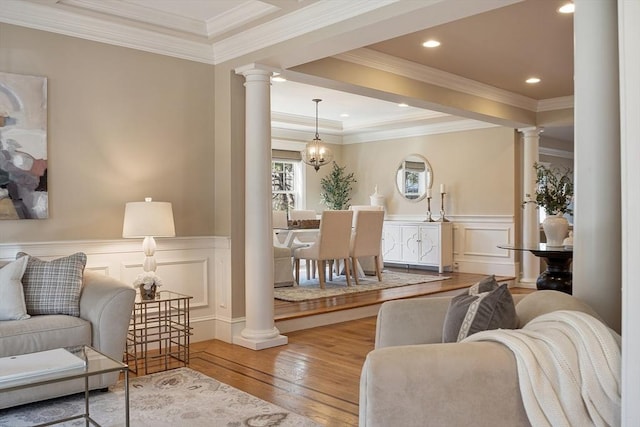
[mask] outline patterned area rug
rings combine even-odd
[[[191,427],[292,426],[319,426],[309,419],[293,413],[188,368],[181,368],[173,370],[130,379],[130,426],[135,427],[170,427],[187,426]],[[26,405],[0,411],[0,427],[20,427],[43,423],[56,419],[72,416],[83,412],[84,400],[82,395],[73,395],[67,397]],[[124,426],[124,389],[121,381],[108,392],[92,392],[90,396],[90,413],[92,418],[105,427]],[[56,426],[85,426],[85,420],[76,420]]]
[[[301,286],[276,288],[274,294],[276,299],[293,302],[297,302],[309,300],[370,291],[430,282],[449,279],[451,277],[445,276],[435,276],[397,272],[383,271],[382,276],[382,281],[379,283],[376,276],[368,276],[359,279],[359,285],[355,287],[355,280],[351,279],[352,286],[347,286],[345,276],[334,276],[334,281],[326,281],[326,289],[321,289],[319,285],[318,279],[306,281],[301,281]],[[302,278],[304,273],[300,273]]]

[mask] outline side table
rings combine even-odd
[[[169,291],[159,291],[154,300],[141,300],[139,294],[136,298],[128,332],[125,358],[131,372],[137,375],[143,375],[189,365],[189,348],[191,332],[189,313],[189,302],[193,297]]]
[[[498,248],[517,251],[528,251],[537,257],[542,258],[547,262],[547,269],[539,275],[536,281],[537,290],[547,289],[561,291],[572,295],[572,273],[570,268],[572,261],[573,250],[572,247],[561,247],[547,246],[544,242],[539,244],[530,246],[498,245]]]

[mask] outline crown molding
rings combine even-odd
[[[564,97],[552,98],[544,100],[540,100],[538,103],[537,112],[547,111],[551,111],[563,109],[574,109],[574,96],[566,96]]]
[[[56,33],[78,38],[120,46],[183,59],[212,64],[214,58],[212,46],[210,44],[187,40],[174,36],[158,33],[144,29],[136,28],[113,22],[109,22],[89,16],[83,16],[61,9],[48,7],[44,5],[18,0],[3,0],[0,9],[0,22]]]
[[[151,24],[200,36],[206,36],[206,29],[204,24],[200,21],[190,18],[176,15],[148,8],[134,3],[118,2],[106,2],[103,0],[59,0],[58,4],[90,12],[99,12],[118,17]]]
[[[335,55],[334,58],[341,60],[407,77],[411,79],[480,97],[536,112],[539,102],[533,99],[453,74],[422,65],[406,60],[365,48],[361,48],[350,52]]]
[[[282,9],[272,5],[256,1],[249,3],[245,2],[241,3],[236,7],[221,15],[206,21],[206,35],[210,38],[215,37],[258,19]]]
[[[569,159],[574,159],[574,153],[569,151],[563,150],[544,147],[540,146],[539,149],[539,154],[544,155]]]
[[[495,124],[468,119],[454,121],[404,128],[370,132],[365,132],[343,136],[343,144],[353,144],[403,138],[415,137],[455,132],[459,132],[496,127],[499,126]]]
[[[298,10],[224,39],[213,44],[213,49],[215,53],[215,64],[222,63],[252,52],[320,29],[372,11],[397,2],[399,0],[380,0],[376,1],[364,0],[351,0],[347,2],[319,1]]]
[[[286,129],[294,129],[315,130],[315,117],[303,116],[279,112],[272,112],[271,117],[272,125],[283,124]],[[342,133],[343,129],[342,122],[333,120],[323,119],[318,119],[318,123],[319,133],[325,132]]]

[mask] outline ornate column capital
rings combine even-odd
[[[539,136],[540,133],[544,132],[544,128],[542,127],[528,127],[524,128],[520,128],[516,130],[521,133],[526,137]]]

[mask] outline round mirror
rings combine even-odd
[[[396,181],[396,185],[399,192],[405,199],[416,202],[425,198],[427,191],[432,185],[432,170],[426,158],[418,154],[411,154],[403,159],[397,168]]]

